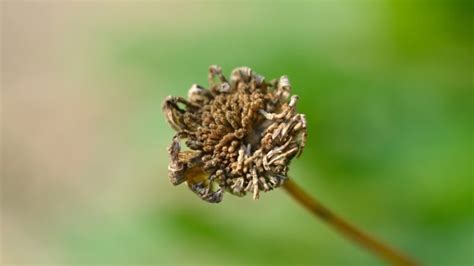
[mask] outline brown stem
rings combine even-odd
[[[285,182],[283,186],[290,195],[297,201],[316,216],[320,218],[333,227],[343,235],[372,252],[380,258],[393,265],[416,265],[418,264],[408,257],[388,246],[380,242],[369,236],[334,214],[331,211],[309,195],[290,179]]]

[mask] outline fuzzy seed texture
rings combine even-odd
[[[302,153],[306,140],[306,123],[305,116],[296,112],[297,95],[290,96],[291,85],[286,75],[268,82],[248,67],[240,67],[233,70],[229,80],[224,76],[220,67],[212,65],[209,69],[209,89],[194,84],[189,90],[187,98],[168,96],[163,103],[163,111],[167,120],[176,133],[168,150],[170,155],[169,176],[172,183],[176,185],[186,182],[189,188],[204,200],[213,203],[220,202],[225,191],[241,197],[250,192],[256,200],[261,191],[269,191],[282,185],[288,178],[287,174],[291,160]],[[183,141],[186,147],[182,147]]]

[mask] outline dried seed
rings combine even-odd
[[[297,113],[295,109],[298,96],[290,96],[291,85],[286,75],[269,82],[248,67],[235,68],[231,74],[230,82],[225,78],[220,67],[214,65],[209,68],[209,90],[195,84],[188,90],[188,100],[178,97],[167,96],[163,105],[163,111],[169,123],[177,132],[168,151],[170,156],[169,175],[172,184],[178,184],[187,180],[189,188],[201,198],[209,202],[221,202],[224,190],[241,197],[248,192],[252,193],[255,200],[259,197],[260,190],[268,191],[281,185],[287,178],[288,165],[293,157],[301,153],[306,142],[306,121],[304,115]],[[181,151],[180,139],[186,138],[185,144],[193,151]]]

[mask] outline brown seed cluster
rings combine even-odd
[[[286,75],[269,82],[248,67],[241,67],[233,70],[229,81],[223,75],[220,67],[212,65],[209,69],[209,90],[195,84],[189,89],[187,101],[180,97],[168,96],[163,105],[163,110],[169,123],[177,132],[169,149],[171,161],[169,165],[169,176],[172,183],[176,185],[186,181],[190,189],[207,202],[220,202],[225,191],[241,197],[250,191],[257,200],[260,191],[268,191],[278,187],[287,179],[288,166],[292,158],[302,153],[306,138],[306,121],[304,115],[296,113],[295,105],[299,96],[290,96],[291,85]],[[181,142],[184,138],[188,150],[181,150]]]

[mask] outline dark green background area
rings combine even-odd
[[[167,95],[186,96],[188,89],[194,82],[207,87],[207,68],[213,64],[220,65],[227,76],[235,66],[248,66],[269,80],[287,74],[293,86],[292,93],[301,96],[296,109],[308,119],[308,142],[302,157],[293,161],[290,170],[291,177],[336,212],[372,234],[407,252],[425,265],[472,265],[473,230],[472,191],[473,167],[473,4],[466,1],[406,2],[349,1],[323,2],[232,2],[227,3],[207,2],[136,4],[131,12],[126,5],[119,8],[114,19],[81,22],[81,34],[95,63],[86,67],[96,83],[105,85],[93,92],[94,97],[111,105],[110,110],[117,112],[114,120],[104,120],[105,132],[127,149],[117,151],[117,170],[118,181],[133,189],[110,189],[104,197],[91,194],[87,204],[55,228],[50,236],[68,263],[135,263],[225,265],[267,264],[350,265],[383,265],[380,261],[336,233],[306,212],[281,190],[264,193],[258,201],[226,194],[222,203],[213,206],[201,201],[184,186],[172,187],[167,178],[167,148],[173,135],[161,112],[162,101]],[[97,175],[104,172],[99,161],[96,170]],[[132,12],[136,20],[126,18]]]

